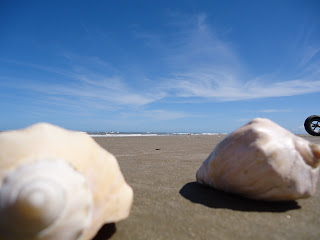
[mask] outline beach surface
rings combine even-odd
[[[115,224],[109,224],[104,226],[93,240],[110,239],[114,240],[167,239],[239,239],[265,239],[316,240],[320,239],[320,186],[318,182],[316,194],[312,198],[280,203],[269,203],[251,200],[228,194],[197,184],[195,176],[198,169],[214,148],[226,135],[203,136],[189,135],[187,136],[156,136],[134,137],[102,137],[94,138],[101,146],[116,156],[125,179],[134,191],[134,200],[130,215],[128,218]],[[302,134],[302,137],[312,142],[320,144],[320,138]]]

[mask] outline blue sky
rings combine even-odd
[[[87,131],[230,132],[256,117],[265,117],[296,133],[304,133],[303,122],[309,115],[320,114],[320,1],[201,1],[197,0],[173,1],[58,1],[16,1],[2,0],[0,4],[0,129],[5,130],[25,127],[36,122],[49,122],[69,129]]]

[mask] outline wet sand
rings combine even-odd
[[[167,239],[239,239],[265,239],[316,240],[320,239],[320,183],[316,194],[313,198],[281,203],[268,203],[246,199],[205,187],[195,182],[195,175],[197,170],[213,149],[226,135],[208,136],[193,136],[116,137],[104,138],[106,137],[94,138],[100,145],[116,156],[126,180],[133,189],[135,194],[133,204],[129,218],[114,224],[108,224],[96,235],[95,240],[110,239],[114,240]],[[320,137],[314,137],[307,135],[302,136],[310,141],[320,144]]]

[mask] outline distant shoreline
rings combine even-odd
[[[211,136],[226,135],[229,133],[156,133],[146,132],[132,133],[128,132],[122,133],[123,132],[116,133],[102,132],[96,133],[90,132],[86,132],[92,137],[141,137],[148,136],[146,137],[155,136]]]

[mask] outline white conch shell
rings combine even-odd
[[[87,134],[66,130],[50,124],[41,123],[22,130],[4,132],[0,133],[0,240],[85,240],[92,239],[102,225],[125,219],[129,214],[133,198],[133,192],[131,188],[125,181],[115,157],[101,147]]]
[[[291,200],[310,197],[315,193],[319,171],[320,157],[320,145],[313,144],[304,139],[293,134],[268,119],[257,118],[232,133],[219,143],[210,155],[203,163],[197,172],[196,177],[198,182],[224,191],[239,194],[250,198],[266,200],[272,201]]]

